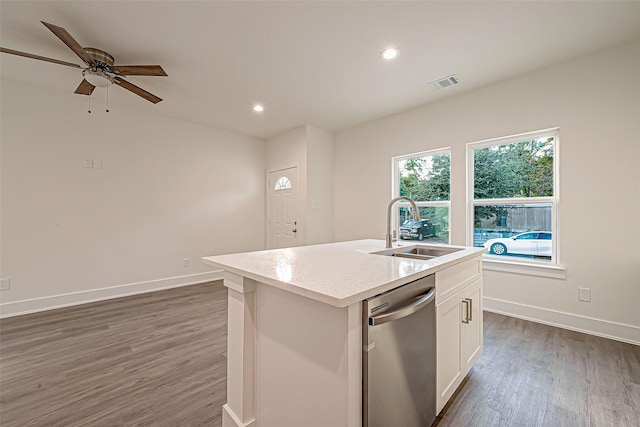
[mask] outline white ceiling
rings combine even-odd
[[[349,2],[187,1],[0,1],[0,44],[4,47],[73,62],[82,62],[39,21],[45,21],[64,27],[81,45],[105,50],[115,57],[116,65],[161,64],[170,77],[129,77],[131,82],[165,99],[156,106],[115,86],[108,91],[112,109],[121,105],[266,139],[292,127],[308,124],[335,131],[496,82],[519,74],[614,45],[640,38],[640,1],[564,2],[536,1]],[[81,79],[80,70],[2,53],[0,66],[1,76],[60,90],[60,96],[82,96],[72,94]],[[437,91],[427,83],[455,73],[461,82],[458,86]],[[394,62],[384,62],[378,53],[390,44],[401,50]],[[264,103],[266,111],[258,116],[250,110],[254,102]],[[99,87],[91,97],[94,104],[107,97]]]

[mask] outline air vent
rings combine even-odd
[[[441,89],[458,84],[459,82],[458,78],[454,75],[453,75],[434,81],[430,83],[429,84],[436,89]]]

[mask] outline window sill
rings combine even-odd
[[[485,258],[483,260],[483,270],[498,271],[510,273],[529,275],[560,279],[566,279],[566,269],[562,266],[538,264],[538,263],[515,262],[511,261],[509,262]]]

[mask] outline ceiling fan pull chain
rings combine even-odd
[[[107,85],[106,90],[106,113],[109,113],[109,88]]]
[[[86,97],[88,98],[88,112],[90,115],[91,111],[91,96]]]

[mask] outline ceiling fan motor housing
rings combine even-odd
[[[84,47],[85,52],[91,56],[96,62],[99,68],[106,68],[110,67],[114,65],[114,57],[106,52],[95,48],[88,47]]]

